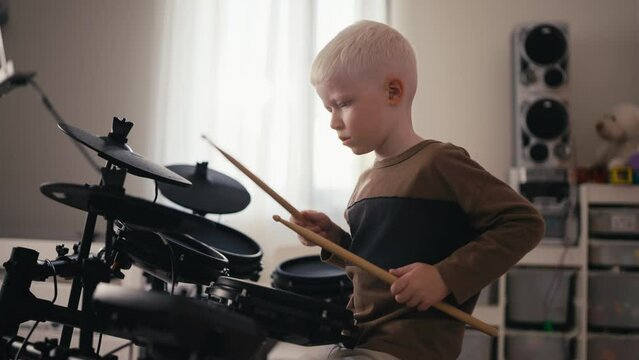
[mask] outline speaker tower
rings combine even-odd
[[[518,26],[513,35],[514,124],[515,138],[514,166],[530,168],[565,167],[570,165],[572,158],[572,148],[570,134],[570,120],[568,90],[568,67],[569,63],[568,28],[564,23],[537,23]]]
[[[575,244],[577,239],[576,202],[576,189],[570,178],[570,170],[574,160],[570,129],[569,90],[569,41],[567,24],[555,22],[543,22],[517,26],[513,33],[513,105],[514,135],[513,168],[510,175],[511,185],[532,202],[544,217],[546,224],[545,242],[568,244]]]

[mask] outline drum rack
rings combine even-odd
[[[52,260],[39,260],[40,252],[24,247],[14,247],[4,265],[6,272],[0,291],[0,360],[19,359],[94,359],[117,360],[113,354],[100,356],[94,346],[94,333],[119,337],[141,346],[141,360],[215,359],[253,359],[264,357],[278,340],[310,345],[346,342],[355,325],[352,314],[341,305],[279,289],[265,287],[248,282],[258,280],[262,267],[262,250],[257,243],[239,231],[207,219],[205,214],[234,212],[245,209],[251,198],[239,182],[207,167],[206,161],[193,166],[177,165],[165,167],[154,164],[135,153],[127,144],[127,136],[134,124],[125,119],[113,118],[112,131],[106,136],[95,136],[59,120],[58,128],[76,142],[95,151],[107,162],[100,170],[101,177],[98,185],[48,183],[41,186],[40,191],[53,201],[87,212],[81,241],[73,247],[73,254],[64,246],[56,247],[57,257]],[[154,180],[157,187],[172,201],[191,208],[191,214],[125,194],[124,181],[128,173]],[[72,280],[68,303],[63,307],[53,301],[37,298],[31,291],[32,281],[44,281],[53,276],[56,295],[58,277]],[[52,322],[64,325],[59,338],[33,343],[28,341],[32,331],[25,339],[18,336],[19,325],[30,320],[37,322]],[[108,284],[113,279],[122,279],[131,266],[139,267],[150,277],[151,291],[138,291]],[[107,226],[104,247],[95,255],[90,253],[98,216],[105,218]],[[179,282],[196,285],[198,295],[193,298],[169,294],[166,284]],[[221,297],[218,292],[224,286],[237,290],[231,299]],[[71,348],[74,329],[79,329],[79,347]],[[218,197],[225,200],[202,202],[202,198],[214,199]]]
[[[259,279],[263,254],[260,245],[241,232],[206,218],[206,214],[226,214],[241,211],[250,204],[250,195],[240,183],[228,176],[209,168],[207,161],[191,165],[158,165],[134,152],[127,143],[133,122],[113,117],[110,132],[105,136],[97,136],[65,122],[34,78],[36,73],[15,73],[7,67],[8,87],[0,89],[0,96],[18,86],[30,85],[39,95],[46,109],[55,120],[59,129],[69,138],[100,176],[98,185],[49,183],[39,186],[42,194],[59,203],[85,212],[84,228],[79,243],[74,245],[72,254],[63,244],[56,247],[56,259],[39,260],[40,253],[34,249],[18,246],[12,248],[10,257],[3,265],[6,271],[0,291],[0,360],[19,359],[118,359],[113,354],[99,355],[102,334],[124,338],[142,347],[143,360],[216,359],[257,359],[270,350],[276,341],[297,339],[307,345],[343,341],[342,332],[354,331],[353,315],[341,306],[311,297],[249,283]],[[155,182],[155,199],[151,201],[126,195],[124,185],[127,174],[149,179]],[[150,278],[151,291],[136,291],[109,284],[114,279],[123,279],[131,265],[142,269]],[[31,343],[29,339],[40,322],[51,322],[63,325],[60,338]],[[33,281],[45,281],[52,276],[54,281],[54,300],[37,298],[31,288]],[[99,215],[106,220],[104,247],[94,255],[90,252]],[[193,284],[198,291],[194,299],[168,293],[167,284],[171,282],[173,290],[178,282]],[[72,281],[66,306],[56,305],[58,276]],[[225,279],[227,287],[240,286],[232,301],[210,295],[223,286],[219,279]],[[192,214],[156,203],[158,191],[174,203],[191,210]],[[26,338],[18,336],[20,325],[28,321],[36,321]],[[107,162],[101,168],[89,154],[87,147]],[[247,313],[234,305],[250,303],[256,312]],[[71,348],[74,329],[79,329],[78,348]],[[320,329],[309,329],[308,322],[317,323]],[[98,350],[94,346],[94,334],[99,334]],[[274,315],[286,321],[272,322]],[[240,288],[251,289],[250,296]],[[330,331],[320,330],[330,324]]]

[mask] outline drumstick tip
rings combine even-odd
[[[217,147],[213,142],[206,134],[202,133],[201,135],[201,139],[205,140],[208,143],[214,147],[217,148]]]
[[[278,215],[273,215],[272,219],[278,222],[281,222],[282,218]]]

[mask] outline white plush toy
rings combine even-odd
[[[612,113],[604,116],[601,120],[596,123],[596,130],[599,136],[606,141],[603,147],[600,148],[598,152],[595,165],[607,167],[609,169],[620,166],[627,166],[630,157],[639,153],[639,107],[633,104],[624,103],[614,107]]]

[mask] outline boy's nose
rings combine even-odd
[[[333,111],[331,115],[330,127],[335,130],[343,128],[343,121],[342,121],[340,116],[337,113],[337,111]]]

